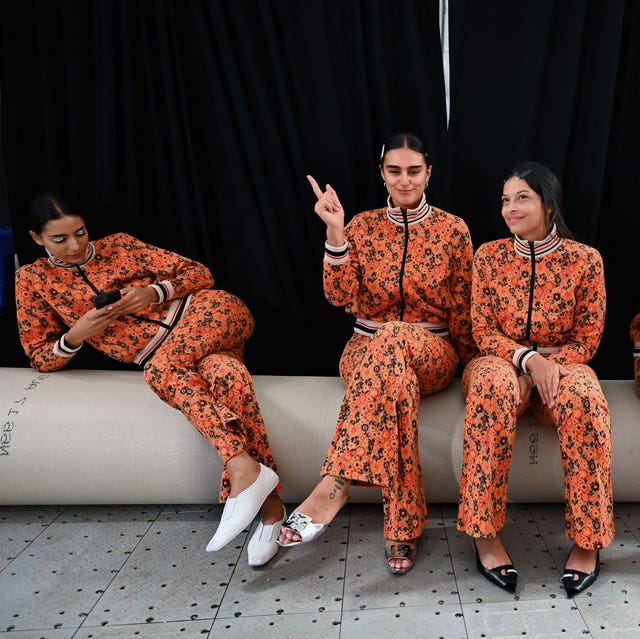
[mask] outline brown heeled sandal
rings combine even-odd
[[[387,560],[387,564],[392,574],[400,575],[405,574],[413,567],[415,561],[417,550],[417,539],[415,540],[403,541],[387,540],[385,546],[385,557]],[[398,569],[391,568],[391,560],[403,560],[409,562],[408,566]]]

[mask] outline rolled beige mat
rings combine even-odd
[[[4,421],[0,431],[0,503],[7,505],[50,504],[103,504],[216,503],[222,464],[217,454],[179,412],[167,406],[146,387],[141,372],[121,371],[73,370],[44,374],[26,368],[0,368],[0,407]],[[337,377],[254,376],[255,386],[281,477],[284,502],[299,503],[319,480],[319,472],[333,432],[344,388]],[[422,399],[419,416],[421,461],[428,503],[457,502],[461,466],[464,403],[458,379],[444,391]],[[563,501],[562,469],[556,434],[525,414],[519,421],[510,480],[509,498],[513,502]],[[637,461],[640,444],[640,402],[632,381],[602,381],[612,414],[614,453],[613,482],[616,501],[640,501],[640,466]],[[379,502],[380,490],[355,488],[351,494],[354,502]]]

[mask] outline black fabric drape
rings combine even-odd
[[[630,187],[631,149],[626,133],[636,127],[638,55],[631,26],[638,11],[634,2],[591,3],[543,0],[520,3],[451,1],[451,123],[447,132],[437,1],[235,1],[99,0],[95,2],[18,0],[0,3],[2,130],[9,206],[22,263],[39,255],[25,232],[25,203],[46,189],[57,193],[86,218],[92,237],[120,230],[200,260],[211,266],[217,285],[241,296],[256,317],[256,332],[247,350],[247,363],[255,374],[336,374],[339,355],[351,331],[351,319],[324,300],[321,281],[324,228],[313,212],[314,197],[304,177],[308,173],[336,188],[349,214],[385,203],[377,162],[381,143],[389,133],[411,129],[425,140],[435,163],[428,200],[463,217],[470,226],[475,244],[505,234],[497,203],[502,175],[522,156],[549,163],[566,185],[569,225],[605,254],[609,291],[609,318],[604,344],[616,344],[599,357],[599,374],[612,378],[630,376],[630,345],[626,338],[632,307],[640,306],[630,240],[638,221],[617,199]],[[113,366],[85,349],[72,366]],[[4,348],[3,365],[27,365],[26,359]],[[615,294],[611,273],[627,280],[625,294]],[[607,255],[603,243],[612,239],[616,245]]]
[[[513,3],[503,0],[486,3],[460,0],[451,3],[451,105],[450,140],[452,151],[452,209],[462,211],[472,230],[474,245],[507,234],[498,206],[502,179],[520,159],[534,159],[550,166],[564,185],[567,222],[579,239],[599,249],[604,259],[608,298],[607,322],[601,347],[593,363],[601,377],[615,379],[632,377],[631,343],[628,336],[631,319],[640,309],[640,271],[634,247],[640,228],[640,215],[633,211],[634,169],[638,131],[637,116],[640,54],[638,48],[638,3],[619,0],[599,2],[539,0],[519,3],[515,13]]]

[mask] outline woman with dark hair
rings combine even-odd
[[[219,550],[249,525],[262,507],[262,520],[248,546],[250,565],[263,565],[278,551],[276,541],[286,514],[278,494],[278,476],[250,375],[242,362],[243,349],[255,326],[250,312],[238,298],[222,290],[214,290],[212,274],[204,265],[119,232],[91,243],[84,220],[51,194],[34,199],[30,213],[30,235],[49,255],[19,269],[16,275],[16,302],[20,339],[34,369],[53,372],[64,367],[86,342],[114,360],[141,365],[147,385],[165,402],[180,411],[219,453],[225,463],[219,497],[225,504],[220,523],[206,550]]]
[[[463,374],[466,409],[458,529],[473,537],[478,570],[491,582],[514,593],[518,575],[498,535],[505,522],[508,477],[517,418],[527,407],[539,421],[557,430],[565,477],[566,535],[574,542],[561,578],[569,598],[581,592],[594,582],[599,572],[599,550],[612,542],[614,531],[611,474],[611,430],[608,406],[596,375],[587,364],[596,352],[603,330],[605,314],[605,288],[602,259],[596,250],[572,239],[563,218],[561,185],[553,173],[539,163],[525,162],[514,169],[503,184],[502,215],[513,237],[483,244],[475,253],[474,262],[471,312],[474,337],[481,353],[468,364]]]
[[[640,395],[640,312],[632,321],[630,329],[630,335],[634,345],[633,353],[634,369],[634,375],[638,394]]]
[[[347,343],[340,361],[340,374],[346,389],[335,433],[322,470],[323,479],[284,524],[280,537],[280,545],[291,546],[311,541],[321,534],[348,499],[349,485],[382,487],[387,563],[392,573],[404,574],[413,566],[417,541],[428,522],[418,446],[418,411],[420,396],[438,392],[451,382],[460,358],[465,362],[476,352],[470,333],[469,306],[472,246],[467,226],[461,219],[428,204],[424,195],[433,168],[420,140],[408,133],[392,137],[383,147],[379,167],[388,195],[386,207],[357,214],[345,228],[343,208],[336,192],[329,184],[324,191],[308,176],[317,200],[315,211],[327,227],[324,264],[324,290],[328,301],[355,316],[354,334]]]

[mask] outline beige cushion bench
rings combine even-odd
[[[0,368],[0,408],[4,421],[0,430],[0,503],[7,505],[48,504],[135,504],[216,502],[222,464],[218,455],[179,412],[167,406],[146,387],[141,372],[121,371],[73,370],[44,374],[25,368]],[[282,480],[284,501],[298,504],[315,485],[333,431],[344,389],[338,377],[255,376],[255,385]],[[448,389],[422,400],[419,416],[422,466],[428,502],[437,503],[457,502],[461,463],[464,403],[458,379]],[[556,434],[525,414],[519,421],[511,473],[509,497],[514,502],[563,502],[562,470]],[[631,381],[602,381],[612,414],[614,454],[613,481],[615,501],[640,501],[640,400]],[[379,489],[353,489],[352,500],[358,502],[380,502]]]

